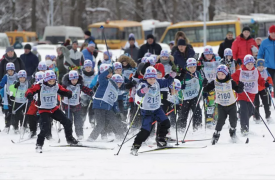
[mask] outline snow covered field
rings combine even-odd
[[[255,124],[251,117],[250,126],[251,133],[249,136],[249,143],[245,144],[246,138],[241,136],[239,122],[237,129],[238,142],[235,144],[231,144],[228,129],[228,122],[224,126],[218,145],[212,146],[210,141],[192,142],[188,142],[180,146],[207,146],[206,148],[198,149],[188,149],[166,150],[155,152],[143,153],[136,157],[129,154],[132,141],[126,144],[122,149],[119,156],[114,156],[118,149],[117,144],[122,141],[116,141],[112,143],[96,142],[92,143],[84,142],[82,143],[104,147],[115,147],[115,150],[100,150],[83,148],[61,147],[50,147],[50,145],[56,145],[57,135],[54,128],[52,132],[54,140],[50,141],[45,141],[42,154],[35,153],[35,139],[18,144],[11,143],[11,139],[17,141],[20,135],[14,135],[12,129],[10,135],[0,133],[0,140],[1,144],[0,153],[0,179],[275,179],[274,167],[275,163],[274,142],[263,123],[259,124]],[[204,129],[202,129],[194,133],[191,128],[185,139],[198,139],[211,138],[214,130]],[[63,130],[60,134],[61,138],[61,144],[66,144]],[[1,114],[0,126],[2,130],[4,126],[4,118]],[[85,139],[88,136],[92,129],[85,129]],[[149,146],[142,146],[140,151],[149,150]],[[270,128],[275,134],[275,124],[270,124]],[[175,131],[173,128],[171,137],[175,137]],[[179,134],[181,140],[184,134]],[[263,108],[260,113],[264,115]],[[275,117],[273,109],[273,119]],[[85,127],[90,126],[86,123]],[[127,137],[131,137],[132,134]]]

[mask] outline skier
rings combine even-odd
[[[217,69],[217,75],[216,80],[212,81],[209,84],[206,78],[203,82],[204,92],[208,92],[213,90],[214,88],[215,90],[217,107],[218,111],[218,118],[214,134],[213,135],[212,141],[212,145],[214,145],[218,142],[220,135],[220,131],[221,131],[226,119],[228,115],[229,117],[230,127],[229,132],[231,139],[232,137],[233,142],[235,142],[236,135],[237,115],[236,97],[236,93],[242,93],[244,85],[243,82],[239,82],[237,86],[236,82],[231,79],[231,75],[230,75],[228,67],[225,65],[219,65]]]
[[[198,96],[202,86],[202,80],[201,75],[199,71],[197,71],[197,63],[196,59],[192,58],[188,58],[186,63],[187,65],[186,70],[187,68],[186,74],[185,72],[184,79],[180,82],[182,82],[182,87],[183,91],[179,94],[181,94],[181,98],[182,104],[181,110],[179,113],[178,123],[178,127],[179,131],[184,132],[186,128],[187,120],[189,111],[192,110],[193,114],[193,130],[195,131],[201,126],[202,122],[202,113],[201,109],[199,105],[196,107],[197,102],[198,100]]]
[[[231,49],[230,48],[226,48],[224,51],[224,56],[223,60],[222,58],[220,62],[228,67],[230,75],[231,73],[231,76],[234,72],[235,74],[236,68],[236,62],[237,61],[233,60],[233,54]]]
[[[149,137],[151,129],[152,122],[156,120],[159,122],[159,130],[156,138],[157,146],[162,147],[168,146],[165,138],[167,134],[170,127],[170,121],[162,110],[161,105],[160,88],[168,87],[172,84],[176,75],[176,72],[171,72],[169,78],[164,80],[160,79],[156,79],[157,77],[157,70],[153,67],[149,67],[145,70],[144,79],[140,83],[136,93],[135,102],[140,106],[141,110],[141,114],[143,119],[142,126],[140,131],[137,135],[134,141],[133,145],[131,149],[131,154],[136,156],[138,155],[138,151],[142,143]]]
[[[260,99],[259,99],[261,96],[262,103],[264,107],[265,113],[265,117],[267,121],[268,122],[272,121],[270,108],[269,106],[269,102],[271,97],[269,96],[270,92],[270,88],[271,90],[273,86],[273,82],[271,77],[265,67],[265,63],[264,59],[258,59],[256,63],[257,68],[264,79],[266,81],[269,83],[269,87],[259,86],[258,92],[255,97],[254,104],[256,108],[254,119],[257,124],[260,123],[259,111]]]
[[[171,56],[167,50],[162,50],[160,55],[157,58],[157,63],[160,63],[164,65],[165,69],[165,74],[169,74],[172,71],[174,71],[175,73],[176,69],[176,65],[174,63],[174,57],[172,55]]]
[[[41,130],[38,136],[36,146],[36,152],[42,153],[42,147],[44,144],[45,137],[49,131],[50,125],[50,119],[51,117],[56,120],[60,122],[64,127],[66,139],[68,144],[78,144],[78,142],[72,135],[72,123],[59,108],[57,105],[58,102],[57,97],[57,93],[63,96],[70,98],[72,97],[72,92],[64,88],[60,85],[56,83],[56,76],[53,70],[48,70],[45,72],[45,76],[44,80],[28,89],[25,95],[30,101],[33,100],[33,96],[38,93],[38,99],[37,103],[39,106],[39,112],[41,119]]]
[[[62,102],[62,106],[65,111],[66,116],[70,119],[72,123],[74,123],[75,128],[75,132],[77,136],[78,140],[83,140],[83,126],[84,120],[82,114],[80,100],[80,93],[82,92],[90,96],[94,96],[92,90],[85,86],[83,81],[83,77],[77,73],[79,72],[75,70],[71,70],[69,73],[65,74],[62,80],[62,86],[68,90],[72,91],[72,98],[69,99],[65,96]]]
[[[125,54],[121,55],[118,59],[117,62],[120,62],[122,65],[122,76],[128,78],[126,79],[130,79],[130,77],[131,77],[135,74],[137,65],[133,59],[131,58],[129,54]]]
[[[246,55],[243,61],[243,65],[240,70],[237,70],[233,75],[232,73],[232,78],[236,83],[243,82],[244,84],[244,92],[238,95],[238,99],[240,106],[241,111],[240,112],[241,132],[243,136],[244,136],[248,135],[249,131],[249,120],[252,115],[254,111],[252,103],[254,102],[255,96],[258,92],[258,85],[262,86],[269,87],[269,83],[264,80],[259,72],[254,66],[255,60],[253,56],[251,55]]]

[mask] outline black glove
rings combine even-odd
[[[184,84],[186,83],[182,84],[181,88],[183,91],[186,87],[186,84]]]
[[[237,59],[237,64],[242,65],[242,60],[241,59]]]
[[[206,99],[208,98],[208,93],[204,92],[201,94],[203,94],[203,98]]]
[[[15,97],[14,96],[10,96],[10,100],[13,101],[15,100]]]
[[[28,93],[28,95],[26,96],[28,100],[32,101],[33,99],[33,94],[32,93]]]
[[[20,82],[19,81],[14,84],[14,88],[16,88],[16,89],[20,86]]]
[[[205,78],[204,77],[202,84],[203,87],[206,87],[208,83],[208,80]]]
[[[136,86],[137,83],[133,78],[131,82],[133,86]]]
[[[265,85],[265,87],[268,88],[270,86],[268,82],[266,80]]]
[[[68,99],[72,98],[72,91],[68,91],[67,94]]]
[[[239,80],[238,89],[239,92],[237,93],[242,93],[244,88],[244,83],[240,81]]]

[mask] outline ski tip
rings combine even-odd
[[[185,143],[185,141],[183,140],[180,142]]]
[[[12,139],[11,142],[15,144],[15,143]]]
[[[249,142],[249,138],[247,138],[245,143],[248,144]]]

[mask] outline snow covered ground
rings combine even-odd
[[[113,155],[119,150],[117,144],[122,141],[116,141],[112,143],[96,142],[92,143],[82,142],[86,144],[104,147],[116,148],[113,150],[98,150],[94,149],[65,147],[60,148],[56,147],[50,147],[50,145],[56,145],[57,135],[53,127],[53,141],[45,141],[42,154],[35,153],[35,139],[18,144],[11,143],[11,139],[18,141],[19,135],[14,135],[12,129],[9,135],[0,132],[0,139],[1,144],[0,153],[0,179],[275,179],[274,167],[275,163],[274,142],[263,123],[259,124],[255,124],[251,117],[250,126],[249,144],[245,144],[246,138],[241,136],[239,122],[237,129],[237,135],[239,139],[236,144],[231,144],[228,129],[228,121],[224,126],[218,145],[212,146],[210,141],[192,142],[188,142],[180,146],[207,146],[206,148],[198,149],[188,149],[166,150],[155,152],[143,153],[136,157],[129,154],[132,141],[124,145],[118,157]],[[211,138],[214,130],[204,129],[204,128],[194,133],[191,128],[188,133],[186,139],[198,139]],[[2,130],[4,126],[4,118],[1,113],[0,120],[0,126]],[[60,134],[61,140],[61,144],[66,144],[63,131]],[[85,129],[85,139],[88,136],[92,129]],[[269,124],[271,131],[275,133],[275,124]],[[149,150],[149,146],[142,146],[140,151]],[[175,137],[175,131],[173,128],[171,137]],[[264,112],[261,107],[261,113],[264,117]],[[181,140],[184,134],[179,134]],[[274,109],[272,116],[275,120]],[[85,127],[90,126],[86,122]],[[132,137],[132,133],[127,137]]]

